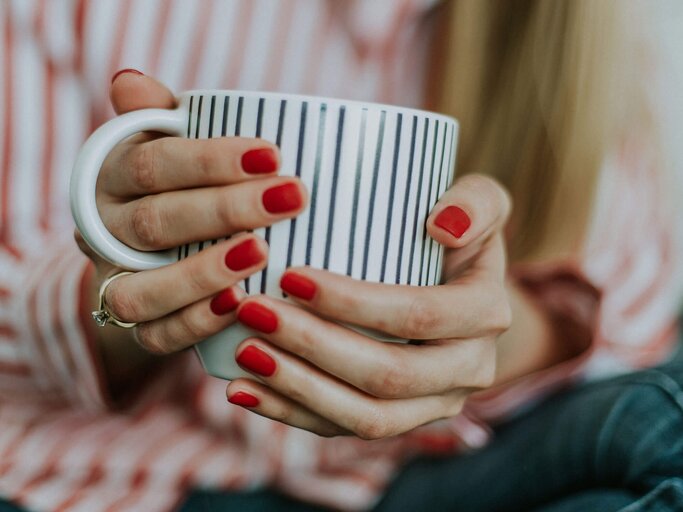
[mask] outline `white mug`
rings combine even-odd
[[[197,90],[181,93],[175,110],[147,109],[124,114],[99,127],[83,145],[73,169],[70,192],[72,214],[85,241],[103,258],[127,270],[145,270],[169,264],[192,255],[217,240],[194,243],[163,251],[143,252],[130,248],[108,232],[98,213],[95,193],[97,177],[103,161],[116,144],[139,131],[156,131],[179,137],[206,138],[229,136],[261,137],[278,145],[281,152],[280,176],[299,176],[311,194],[308,206],[299,216],[254,231],[270,245],[268,266],[241,283],[247,293],[284,297],[278,281],[288,266],[309,265],[373,282],[432,286],[440,282],[443,248],[429,237],[424,226],[429,212],[453,180],[458,127],[456,119],[431,112],[373,103],[288,94],[221,90]],[[197,344],[195,348],[207,373],[227,380],[247,375],[234,361],[235,348],[243,339],[257,334],[237,323]],[[402,341],[373,331],[372,336],[385,341]]]

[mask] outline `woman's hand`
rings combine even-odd
[[[256,378],[235,380],[227,386],[228,399],[267,417],[326,436],[349,434],[370,440],[396,435],[437,419],[457,415],[469,393],[492,385],[496,369],[496,340],[511,324],[511,311],[505,287],[506,263],[503,231],[510,209],[509,197],[499,184],[488,178],[471,174],[459,180],[438,202],[427,221],[428,233],[446,248],[442,286],[423,287],[369,283],[306,267],[288,269],[280,284],[303,308],[266,296],[250,297],[238,307],[238,320],[262,333],[241,343],[236,352],[236,361]],[[419,342],[415,344],[382,343],[337,323],[353,324]]]
[[[120,143],[105,160],[97,184],[97,205],[103,221],[111,233],[124,243],[136,249],[149,251],[165,249],[200,240],[216,239],[263,226],[297,215],[305,206],[308,194],[297,178],[276,176],[279,165],[278,147],[264,140],[238,137],[195,140],[144,133]],[[120,321],[140,323],[135,330],[137,341],[150,353],[167,354],[181,350],[221,330],[234,321],[234,310],[244,294],[235,284],[263,268],[267,259],[267,243],[252,234],[241,234],[172,265],[118,278],[107,287],[105,299],[109,309]],[[114,80],[111,91],[112,104],[118,113],[147,108],[174,108],[175,99],[169,90],[151,78],[126,72]],[[130,332],[109,326],[95,332],[102,338],[105,363],[111,375],[124,373],[135,347],[122,341]],[[102,281],[121,270],[95,255],[77,234],[79,245],[94,263],[96,271],[91,284],[91,294],[94,299]]]

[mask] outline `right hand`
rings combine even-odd
[[[97,183],[97,206],[105,226],[117,238],[130,247],[149,251],[166,249],[197,241],[215,239],[269,225],[280,220],[296,216],[307,204],[307,191],[296,177],[278,177],[279,155],[277,146],[262,139],[233,137],[197,140],[143,133],[125,140],[112,150],[103,164]],[[122,321],[140,323],[135,329],[138,343],[150,353],[166,354],[182,350],[225,328],[235,320],[232,311],[246,294],[235,284],[266,266],[268,249],[265,241],[251,233],[243,233],[171,265],[118,278],[107,287],[105,300],[111,312]],[[175,99],[170,90],[151,78],[133,73],[124,73],[115,78],[111,88],[111,101],[117,114],[145,108],[175,108]],[[95,255],[76,233],[80,248],[94,261],[96,271],[91,288],[97,291],[103,280],[121,270]],[[264,192],[284,185],[289,205],[299,202],[292,210],[270,213],[264,204]],[[234,248],[247,248],[247,257],[236,263]],[[261,150],[251,162],[241,159],[250,150]],[[111,328],[119,337],[125,336],[123,329]]]

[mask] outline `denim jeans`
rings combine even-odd
[[[383,499],[376,508],[377,512],[419,511],[506,512],[522,511],[547,512],[666,512],[683,511],[683,360],[679,359],[664,366],[578,387],[553,397],[497,429],[495,441],[484,449],[468,454],[445,458],[419,458],[406,465],[389,487]],[[322,509],[286,498],[267,490],[249,493],[192,492],[180,509],[184,512],[205,511],[318,511]],[[0,502],[0,512],[16,512],[21,510]]]

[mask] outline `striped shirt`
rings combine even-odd
[[[132,66],[158,78],[175,91],[192,88],[233,88],[317,94],[417,106],[422,105],[430,27],[428,11],[435,0],[318,1],[314,0],[208,0],[200,2],[170,0],[11,0],[0,3],[0,493],[31,509],[55,511],[171,510],[191,487],[241,489],[267,485],[308,501],[349,510],[371,507],[405,458],[420,451],[452,452],[485,444],[491,436],[486,423],[511,413],[571,379],[611,374],[662,361],[671,352],[677,302],[676,255],[656,174],[641,148],[631,143],[606,158],[591,233],[580,260],[550,263],[530,269],[514,269],[521,283],[555,311],[591,332],[593,344],[580,357],[482,395],[461,414],[389,440],[368,442],[350,438],[326,439],[270,421],[225,403],[225,382],[206,376],[190,351],[175,359],[144,386],[134,404],[124,410],[111,409],[97,352],[81,321],[88,262],[73,243],[73,224],[68,207],[68,179],[77,150],[93,128],[113,115],[107,98],[110,76],[118,69]],[[631,211],[636,197],[640,213]]]

